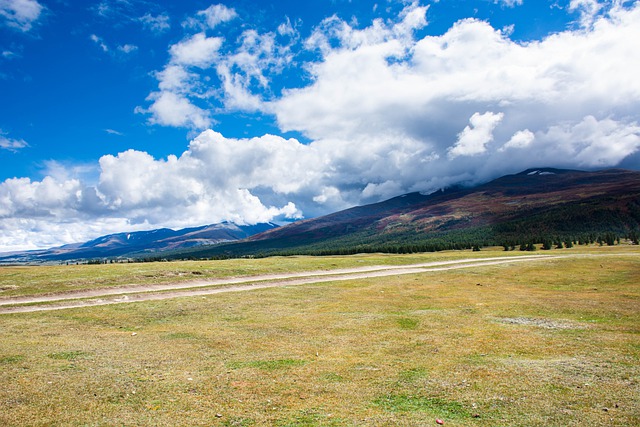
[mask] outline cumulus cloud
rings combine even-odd
[[[136,109],[138,113],[149,113],[153,116],[149,119],[152,124],[158,124],[167,126],[182,127],[189,127],[202,129],[210,126],[211,122],[208,112],[193,104],[185,97],[180,94],[169,91],[163,91],[150,94],[148,99],[154,101],[148,110]]]
[[[612,166],[635,152],[637,110],[640,106],[640,81],[633,76],[640,67],[640,56],[632,41],[640,37],[640,4],[629,7],[614,5],[600,11],[589,30],[569,30],[527,43],[515,43],[503,32],[493,28],[486,22],[470,19],[460,20],[441,36],[427,36],[420,39],[390,36],[394,24],[377,23],[358,31],[335,17],[321,25],[306,43],[322,52],[322,59],[309,65],[313,81],[305,87],[289,90],[270,104],[282,129],[299,131],[315,141],[338,140],[358,156],[363,156],[355,141],[375,138],[383,147],[380,152],[392,152],[400,138],[420,149],[411,164],[424,164],[410,179],[399,181],[401,190],[431,191],[439,183],[460,179],[476,182],[536,164],[572,165],[564,153],[580,153],[581,166]],[[589,128],[615,137],[584,140],[574,129],[586,127],[593,119],[600,125]],[[555,133],[563,137],[553,143],[544,135]],[[387,182],[387,177],[367,183],[378,186]]]
[[[138,107],[134,110],[139,113],[150,114],[149,123],[166,126],[181,127],[187,127],[201,130],[211,125],[210,113],[205,109],[197,105],[191,98],[196,94],[196,98],[202,98],[200,91],[202,85],[199,81],[199,74],[192,69],[206,69],[216,62],[223,39],[219,37],[207,37],[205,33],[198,33],[171,46],[169,50],[170,60],[165,69],[155,74],[159,82],[159,91],[153,92],[146,99],[152,102],[149,108]]]
[[[251,78],[239,73],[233,73],[228,64],[220,64],[217,68],[217,72],[222,84],[221,88],[224,93],[224,99],[225,107],[229,110],[239,110],[249,112],[255,112],[263,109],[263,100],[258,96],[250,92],[247,87]]]
[[[212,5],[206,9],[198,12],[196,16],[198,21],[204,21],[209,28],[212,29],[219,25],[221,23],[228,22],[239,16],[233,8],[229,8],[221,4],[216,5]]]
[[[604,167],[618,164],[626,157],[637,152],[640,147],[640,126],[635,122],[624,122],[613,120],[609,118],[599,120],[589,114],[578,123],[565,123],[553,126],[542,134],[543,143],[555,145],[579,166],[586,167]]]
[[[265,112],[267,108],[262,95],[255,92],[268,91],[272,75],[282,72],[293,60],[292,46],[297,40],[297,33],[288,19],[274,31],[261,33],[254,29],[243,30],[237,40],[230,42],[222,37],[208,36],[207,32],[221,24],[238,18],[236,11],[221,5],[213,5],[185,21],[185,27],[199,29],[198,33],[186,36],[183,40],[169,47],[169,60],[164,69],[155,73],[160,91],[151,93],[147,100],[154,101],[149,108],[137,107],[138,112],[151,114],[150,123],[178,127],[184,126],[203,130],[202,124],[209,124],[210,111],[217,109],[226,111]],[[206,120],[192,120],[187,117],[193,117]],[[184,114],[189,110],[194,114]]]
[[[188,91],[193,88],[193,84],[197,79],[197,74],[190,72],[182,66],[173,64],[169,64],[164,70],[157,73],[155,75],[159,82],[159,88],[163,91],[167,91],[180,92],[185,90]]]
[[[486,145],[493,140],[493,131],[503,118],[504,114],[500,113],[487,112],[482,114],[476,112],[469,120],[470,124],[459,134],[455,145],[448,149],[448,155],[450,159],[460,156],[471,156],[481,154],[486,151]]]
[[[165,159],[156,159],[144,152],[129,150],[118,154],[103,156],[99,162],[99,177],[93,184],[62,172],[52,173],[41,181],[33,181],[27,178],[8,179],[0,184],[0,240],[21,234],[28,236],[17,240],[19,245],[32,243],[36,246],[46,245],[60,229],[60,225],[73,221],[85,225],[92,222],[105,225],[104,230],[141,229],[160,226],[177,227],[231,221],[240,224],[253,224],[278,219],[293,219],[302,217],[302,213],[291,200],[278,205],[265,202],[253,193],[264,188],[276,194],[289,195],[309,187],[315,176],[309,172],[316,161],[313,149],[294,140],[269,135],[259,138],[240,140],[226,138],[213,131],[206,131],[193,140],[188,149],[180,157],[170,156]],[[72,227],[74,232],[62,239],[62,243],[91,238],[95,228]],[[20,220],[24,220],[22,227],[13,228]],[[288,173],[281,172],[286,164]]]
[[[31,30],[34,24],[40,17],[44,9],[44,8],[37,0],[0,0],[0,16],[8,26],[15,28],[24,32]]]
[[[278,44],[276,33],[270,32],[262,34],[255,30],[246,30],[241,34],[239,46],[233,51],[228,53],[217,65],[216,71],[221,83],[222,99],[225,109],[250,112],[263,111],[267,108],[262,97],[255,94],[251,89],[268,90],[271,80],[269,75],[281,72],[293,59],[290,44]],[[295,39],[295,32],[291,26],[282,35],[290,39]]]
[[[217,53],[222,43],[222,39],[218,37],[208,37],[203,33],[198,33],[189,38],[171,46],[170,50],[171,58],[171,62],[175,64],[187,66],[193,66],[205,68],[214,63],[217,57]]]
[[[535,139],[535,135],[530,130],[526,129],[525,130],[517,131],[509,140],[504,146],[499,149],[499,151],[503,151],[510,148],[525,148],[529,146]]]

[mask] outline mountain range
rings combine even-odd
[[[147,231],[111,234],[83,243],[72,244],[45,250],[41,250],[0,254],[0,263],[41,262],[57,262],[73,260],[81,260],[126,257],[145,258],[169,251],[173,251],[205,245],[213,245],[243,239],[257,233],[263,232],[279,226],[271,223],[264,223],[248,226],[241,226],[231,223],[226,222],[218,224],[175,230],[165,228]]]
[[[541,243],[547,240],[579,242],[591,242],[612,237],[635,237],[640,229],[640,172],[616,169],[589,172],[547,168],[537,168],[502,177],[478,186],[448,188],[426,195],[418,193],[405,194],[379,203],[355,207],[318,218],[304,220],[257,234],[239,242],[208,248],[195,248],[190,256],[205,257],[286,254],[342,254],[373,251],[396,252],[456,249],[495,245],[511,247],[525,243]]]
[[[122,257],[204,258],[304,254],[342,254],[377,251],[392,252],[408,252],[466,248],[495,245],[511,248],[526,243],[558,242],[583,243],[626,237],[636,241],[640,228],[640,172],[616,169],[589,172],[538,167],[472,187],[455,186],[429,194],[411,193],[373,204],[355,207],[320,217],[300,221],[281,227],[269,223],[252,226],[238,226],[226,223],[176,231],[168,229],[108,235],[89,242],[47,250],[0,255],[0,262],[33,262]]]

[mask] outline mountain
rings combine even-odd
[[[168,229],[107,235],[91,241],[47,250],[5,254],[0,254],[0,263],[33,262],[54,262],[121,257],[206,258],[214,257],[307,254],[344,254],[360,252],[404,252],[470,248],[476,246],[503,245],[507,247],[529,243],[610,241],[616,237],[630,237],[636,242],[640,233],[640,172],[616,169],[589,172],[547,168],[538,168],[502,177],[475,187],[456,186],[429,194],[411,193],[373,204],[355,207],[321,217],[299,221],[282,227],[270,223],[253,226],[241,226],[225,223],[175,231]]]
[[[564,241],[592,241],[611,235],[626,237],[640,230],[640,172],[616,169],[591,172],[545,168],[538,168],[499,178],[488,183],[471,188],[456,187],[429,194],[411,193],[370,205],[356,207],[317,218],[305,220],[257,234],[237,243],[219,245],[212,248],[203,247],[186,252],[195,257],[284,254],[335,254],[373,251],[438,250],[493,245],[514,245],[527,242]]]
[[[174,230],[165,228],[156,230],[114,234],[103,236],[87,242],[67,245],[53,249],[0,254],[0,263],[62,261],[133,256],[140,257],[158,254],[167,251],[172,251],[206,245],[212,245],[246,238],[254,234],[262,232],[278,227],[274,224],[268,223],[257,224],[252,226],[240,226],[230,223],[223,223],[179,230]]]

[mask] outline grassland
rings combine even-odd
[[[640,426],[640,249],[633,246],[553,250],[550,254],[576,254],[567,258],[388,277],[295,286],[149,302],[0,316],[0,426],[432,426],[437,418],[452,426]],[[368,265],[403,264],[499,255],[486,251],[411,255],[273,259],[92,266],[71,266],[0,269],[2,295],[32,295],[63,290],[116,286],[131,283],[239,276]]]
[[[392,254],[365,254],[350,256],[337,256],[315,257],[302,256],[237,259],[210,261],[181,261],[165,262],[64,265],[29,266],[0,266],[0,297],[31,296],[95,289],[102,289],[133,285],[160,284],[272,274],[292,273],[317,270],[330,270],[343,268],[385,265],[403,265],[435,261],[442,261],[493,256],[531,255],[526,252],[506,252],[497,249],[485,251],[481,254],[467,251],[447,251],[429,254],[396,255]],[[562,254],[562,251],[541,251],[540,254]]]

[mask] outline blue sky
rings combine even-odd
[[[635,40],[640,40],[640,8],[637,1],[560,0],[542,1],[524,0],[356,1],[193,1],[101,0],[0,0],[0,251],[46,247],[85,240],[107,233],[164,227],[179,228],[228,220],[241,223],[307,218],[413,191],[429,192],[456,183],[477,183],[530,167],[549,166],[589,169],[612,167],[639,168],[640,58]]]

